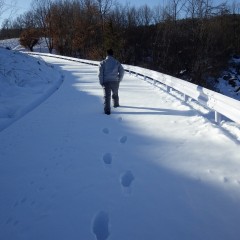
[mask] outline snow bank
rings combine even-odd
[[[11,51],[6,49],[0,48],[0,52],[1,56],[0,61],[0,131],[15,121],[38,105],[56,90],[61,83],[63,79],[60,73],[55,67],[44,62],[43,60],[32,57],[17,51]]]

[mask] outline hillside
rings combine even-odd
[[[10,124],[18,119],[41,103],[57,89],[63,80],[59,72],[55,70],[53,66],[45,62],[41,59],[35,60],[37,59],[17,51],[8,50],[4,48],[0,48],[0,56],[1,54],[0,63],[0,131],[2,130]],[[11,47],[17,47],[12,43],[16,41],[11,41]],[[44,75],[46,71],[48,74]]]

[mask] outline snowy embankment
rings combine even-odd
[[[102,92],[97,80],[97,67],[59,59],[43,57],[43,59],[64,75],[65,80],[58,91],[36,108],[0,133],[0,193],[0,239],[19,240],[85,239],[90,240],[144,240],[148,239],[155,240],[193,240],[238,240],[240,233],[239,225],[240,217],[240,171],[239,144],[236,138],[228,136],[225,130],[209,121],[211,116],[207,110],[202,108],[194,102],[184,103],[176,97],[139,79],[132,75],[126,74],[120,88],[120,108],[113,109],[110,116],[103,115]],[[47,77],[48,71],[42,71],[42,78]]]
[[[0,131],[7,127],[10,124],[18,119],[41,103],[57,89],[62,82],[63,78],[58,71],[55,70],[53,65],[48,64],[40,59],[36,60],[36,58],[27,55],[16,51],[12,51],[0,48],[0,56],[1,54],[0,63]]]

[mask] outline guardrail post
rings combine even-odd
[[[219,124],[220,124],[221,120],[221,114],[216,111],[215,112],[215,122]]]
[[[183,101],[186,102],[187,102],[188,98],[188,97],[185,93],[183,96]]]
[[[170,92],[170,88],[171,90],[170,86],[166,85],[166,88],[167,92]]]

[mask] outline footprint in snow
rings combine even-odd
[[[122,122],[123,118],[122,120],[122,117],[119,117],[118,120],[120,122]]]
[[[105,153],[103,156],[103,162],[107,165],[111,165],[112,161],[112,157],[111,153]]]
[[[108,128],[103,128],[102,131],[104,134],[109,134],[110,132]]]
[[[227,177],[223,177],[222,180],[224,183],[229,183],[230,181],[231,180]]]
[[[121,175],[120,180],[120,182],[122,186],[124,194],[125,193],[129,193],[127,194],[131,193],[131,185],[134,179],[135,179],[134,176],[130,170],[129,170],[125,172]]]
[[[92,231],[96,237],[96,240],[106,240],[109,236],[110,235],[109,230],[109,218],[108,213],[104,212],[105,211],[100,211],[94,218],[93,220]]]
[[[120,138],[120,143],[125,144],[128,138],[126,137],[128,136],[124,136]]]

